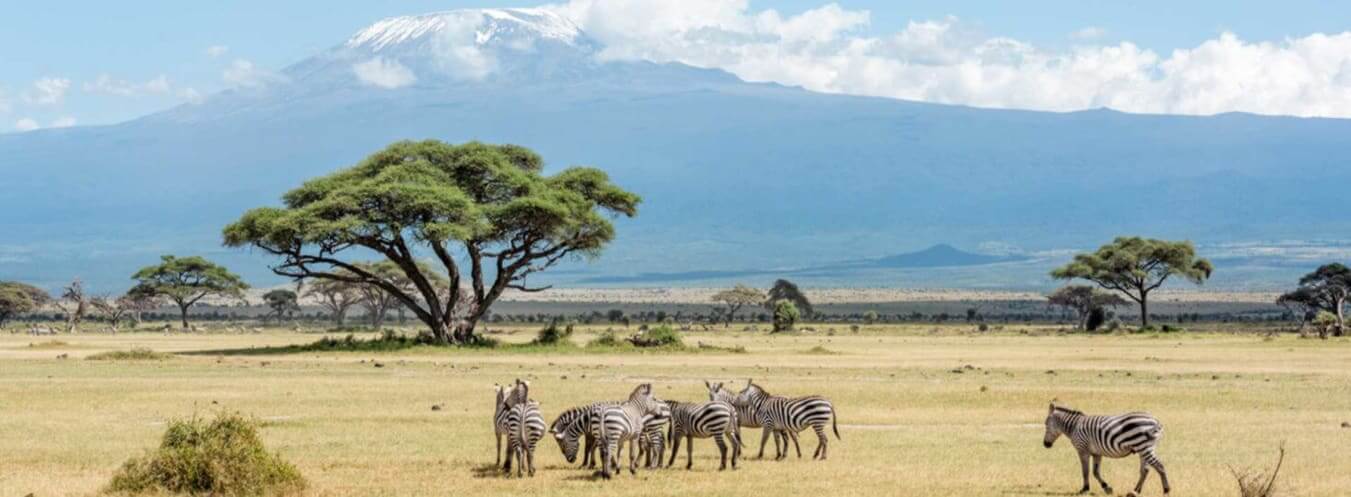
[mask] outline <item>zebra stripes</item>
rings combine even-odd
[[[1102,457],[1121,458],[1138,453],[1140,460],[1140,477],[1131,495],[1140,494],[1152,466],[1159,473],[1165,496],[1171,491],[1164,466],[1154,452],[1162,434],[1162,424],[1149,413],[1135,412],[1111,416],[1091,415],[1066,407],[1059,406],[1052,402],[1046,421],[1044,446],[1049,449],[1061,435],[1066,435],[1079,455],[1083,482],[1081,493],[1090,491],[1089,462],[1091,458],[1093,475],[1106,493],[1112,494],[1111,486],[1099,475]]]
[[[775,438],[776,461],[787,457],[788,443],[791,439],[800,459],[801,452],[797,434],[810,426],[818,437],[818,445],[812,459],[826,460],[828,453],[828,438],[826,434],[826,426],[828,422],[837,439],[840,439],[833,404],[823,396],[812,396],[789,398],[774,396],[749,380],[746,387],[735,396],[731,396],[721,384],[708,385],[711,400],[730,400],[740,414],[753,416],[762,428],[762,440],[758,458],[763,458],[765,445],[772,434]]]
[[[608,480],[619,468],[618,460],[621,444],[628,442],[630,447],[629,462],[629,472],[636,475],[636,463],[638,455],[637,440],[646,430],[648,423],[670,418],[669,407],[654,396],[651,384],[641,384],[633,391],[626,402],[617,406],[597,407],[593,410],[591,429],[600,446],[601,466],[599,476]]]
[[[511,407],[520,401],[521,397],[518,392],[521,386],[526,384],[517,378],[515,384],[510,387],[499,385],[494,386],[496,394],[494,406],[493,424],[497,447],[495,465],[502,465],[502,438],[510,433],[507,418]]]
[[[532,400],[527,400],[511,407],[508,411],[506,422],[509,430],[508,437],[508,457],[503,468],[505,473],[510,474],[513,456],[517,464],[517,476],[522,476],[522,472],[527,472],[531,477],[535,474],[534,454],[538,441],[543,437],[545,430],[545,421],[539,410],[539,403]]]
[[[736,468],[742,445],[736,410],[731,404],[719,401],[712,401],[704,403],[689,403],[673,401],[667,401],[671,414],[669,433],[672,449],[671,456],[667,466],[673,465],[678,453],[682,437],[687,441],[687,470],[693,467],[693,438],[713,438],[719,449],[721,458],[720,471],[727,469],[728,457],[728,443],[731,443],[731,457],[732,469]],[[707,381],[706,386],[711,386]]]

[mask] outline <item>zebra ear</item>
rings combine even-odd
[[[708,388],[709,390],[713,390],[713,386],[708,380],[704,380],[704,383],[707,389]]]

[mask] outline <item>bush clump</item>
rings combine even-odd
[[[573,325],[570,323],[560,329],[556,319],[547,326],[539,331],[538,335],[532,342],[532,344],[550,346],[567,343],[568,339],[573,333]]]
[[[620,340],[614,332],[610,331],[606,331],[587,343],[587,347],[619,347],[628,343]]]
[[[671,348],[683,348],[684,346],[682,339],[678,333],[674,329],[667,325],[661,325],[640,333],[629,338],[628,341],[637,347],[648,348],[654,347]]]
[[[210,422],[195,418],[171,421],[158,448],[142,456],[129,459],[114,475],[106,491],[114,493],[175,493],[235,497],[279,496],[296,493],[305,487],[306,482],[294,466],[266,450],[259,436],[257,421],[235,413],[221,412]]]
[[[133,349],[122,351],[109,351],[97,353],[86,357],[86,360],[162,360],[172,358],[172,354],[157,352],[147,348],[133,348]]]

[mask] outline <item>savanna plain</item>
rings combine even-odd
[[[1283,443],[1287,452],[1279,484],[1284,496],[1329,497],[1351,493],[1351,383],[1351,342],[1252,333],[1066,334],[1047,328],[1011,326],[983,333],[958,325],[874,325],[781,335],[723,330],[686,333],[686,343],[732,348],[681,352],[597,351],[582,346],[605,327],[584,327],[570,338],[577,346],[481,350],[419,347],[379,352],[300,352],[283,346],[312,343],[322,335],[277,329],[231,334],[128,333],[64,335],[54,338],[0,333],[0,496],[98,495],[122,462],[156,446],[168,420],[236,411],[259,419],[267,446],[295,464],[308,481],[305,496],[643,495],[765,496],[769,495],[974,497],[1071,495],[1080,488],[1078,460],[1064,438],[1050,451],[1042,447],[1043,423],[1051,399],[1094,414],[1149,410],[1165,425],[1159,451],[1177,496],[1238,495],[1233,471],[1270,469]],[[596,400],[622,399],[637,383],[652,382],[661,399],[705,400],[704,380],[725,381],[738,390],[750,378],[777,395],[825,394],[836,404],[841,441],[831,438],[829,461],[810,461],[817,442],[809,430],[802,437],[804,457],[780,461],[758,460],[760,430],[745,429],[746,455],[736,471],[718,472],[717,449],[710,440],[696,440],[694,470],[684,470],[684,449],[674,469],[644,470],[603,482],[564,460],[551,438],[540,441],[536,478],[507,478],[494,468],[493,385],[525,378],[548,419],[568,407]],[[1104,462],[1103,475],[1121,494],[1133,487],[1139,471],[1135,457]],[[144,348],[172,355],[149,360],[85,360],[90,354]],[[498,327],[493,336],[509,344],[533,339],[533,328]],[[1156,473],[1146,485],[1144,495],[1162,495]]]

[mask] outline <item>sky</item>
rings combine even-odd
[[[603,57],[681,62],[725,69],[747,80],[776,82],[815,90],[987,107],[1061,111],[1106,107],[1132,112],[1204,115],[1234,111],[1281,115],[1351,118],[1351,3],[1326,1],[1121,1],[1057,0],[1017,2],[967,1],[680,0],[556,0],[551,4],[481,0],[331,2],[317,0],[202,2],[143,0],[132,2],[48,0],[4,4],[5,29],[0,30],[0,134],[49,127],[116,123],[200,99],[233,86],[253,85],[286,66],[342,42],[358,30],[382,18],[460,8],[546,6],[575,22],[606,46]]]

